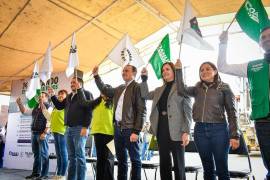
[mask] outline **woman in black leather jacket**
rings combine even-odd
[[[178,88],[179,93],[186,96],[186,95],[194,97],[195,99],[193,106],[193,118],[196,123],[194,129],[194,140],[202,162],[204,171],[204,179],[209,180],[215,180],[217,175],[219,179],[226,180],[230,180],[228,169],[228,154],[230,145],[234,149],[238,148],[239,144],[239,134],[235,108],[234,103],[234,96],[228,84],[221,81],[216,66],[210,62],[203,62],[199,69],[200,81],[195,86],[187,87],[184,86],[181,67],[182,67],[180,60],[177,60],[177,65],[179,68],[176,72],[182,75],[177,76],[181,78],[176,81],[179,83]],[[227,117],[224,115],[226,110]]]

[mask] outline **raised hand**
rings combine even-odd
[[[52,87],[48,87],[48,94],[51,96],[53,96],[55,93]]]
[[[176,63],[175,64],[175,68],[178,69],[182,69],[182,64],[180,60],[181,59],[177,59]]]
[[[22,105],[22,101],[20,97],[19,96],[16,100],[16,102],[18,105]]]
[[[220,41],[220,43],[222,43],[226,44],[228,40],[228,31],[223,31],[219,37]]]
[[[97,66],[95,66],[92,71],[92,72],[94,76],[98,75],[98,73],[99,67]]]
[[[141,75],[146,75],[147,77],[148,73],[148,72],[146,68],[144,67],[141,72]]]

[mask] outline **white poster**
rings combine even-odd
[[[24,104],[26,104],[25,92],[27,89],[29,79],[25,80],[13,81],[11,90],[11,94],[9,108],[8,121],[6,141],[4,160],[4,167],[14,169],[19,169],[32,170],[33,166],[33,155],[31,145],[31,127],[32,117],[24,115],[20,112],[16,102],[17,97],[21,97]],[[52,75],[52,81],[51,85],[55,90],[56,93],[58,90],[63,89],[70,91],[70,81],[65,75],[65,73],[56,73]],[[49,139],[49,154],[55,154],[54,143],[52,134]],[[50,172],[55,172],[56,160],[50,160]],[[41,91],[46,91],[50,83],[45,84],[41,82]]]

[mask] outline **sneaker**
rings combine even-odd
[[[30,175],[25,177],[25,179],[34,179],[40,176],[39,174],[32,174]]]
[[[57,175],[53,176],[52,177],[53,180],[58,180],[59,178],[59,176]]]
[[[51,178],[54,180],[65,180],[65,176],[56,175]]]
[[[66,176],[61,176],[55,175],[57,176],[53,176],[52,179],[55,180],[66,180]]]
[[[48,180],[50,178],[47,176],[40,176],[35,179],[36,180]]]

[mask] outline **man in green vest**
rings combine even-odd
[[[221,34],[220,38],[219,53],[217,65],[220,72],[241,77],[247,77],[249,82],[250,90],[251,103],[252,109],[251,118],[255,123],[255,128],[261,151],[262,158],[267,172],[266,179],[270,180],[270,116],[269,101],[270,97],[269,86],[270,74],[269,70],[270,60],[270,25],[261,30],[260,39],[260,46],[264,49],[265,53],[263,58],[258,60],[251,61],[247,63],[241,64],[227,64],[226,59],[227,42],[228,38],[228,32],[226,31]]]

